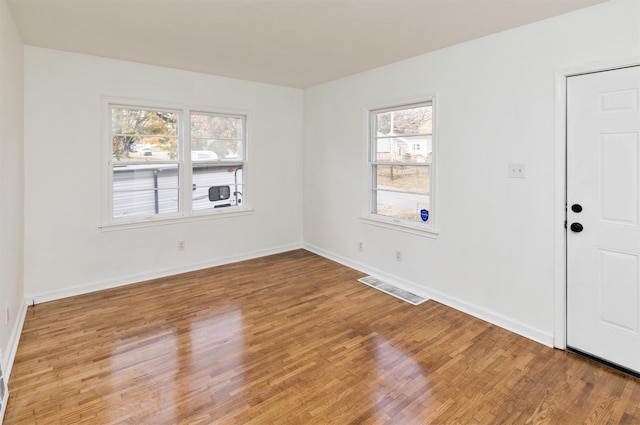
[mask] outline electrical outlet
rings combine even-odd
[[[526,173],[525,164],[521,163],[510,163],[509,166],[509,178],[524,178],[526,177]]]
[[[395,252],[395,259],[397,262],[401,262],[402,260],[402,255],[401,251],[397,250]]]
[[[186,244],[184,240],[182,240],[177,242],[177,247],[178,251],[182,251],[186,249],[185,248]]]
[[[362,241],[359,241],[358,244],[358,250],[360,251],[364,251],[364,245]]]

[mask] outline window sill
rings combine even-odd
[[[157,226],[162,226],[202,221],[241,216],[253,214],[256,211],[252,209],[238,209],[231,211],[220,211],[196,214],[188,216],[175,216],[163,218],[144,218],[133,221],[117,222],[106,224],[99,226],[102,232],[107,232]]]
[[[389,229],[403,232],[425,237],[436,239],[440,233],[436,230],[423,228],[419,224],[413,225],[399,221],[395,221],[391,218],[386,219],[373,216],[364,216],[359,219],[365,223],[371,225]]]

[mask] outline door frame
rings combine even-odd
[[[607,71],[634,66],[640,66],[640,55],[628,59],[594,62],[555,70],[554,111],[554,152],[555,156],[554,177],[554,282],[553,305],[554,309],[553,326],[553,346],[560,349],[566,350],[567,298],[567,230],[565,226],[567,218],[566,206],[567,201],[567,81],[569,77],[590,73]]]

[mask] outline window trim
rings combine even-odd
[[[393,230],[431,238],[437,238],[440,232],[437,226],[437,190],[438,124],[437,120],[438,114],[438,95],[437,93],[417,98],[405,99],[364,107],[364,143],[365,161],[363,169],[363,186],[366,192],[363,198],[363,213],[360,218],[363,223]],[[373,149],[376,138],[375,115],[377,113],[413,107],[430,102],[432,109],[432,160],[430,166],[430,210],[431,214],[429,227],[425,227],[423,223],[415,221],[390,217],[372,213],[373,207],[375,186],[375,177],[373,173],[373,165],[378,163],[375,159]]]
[[[101,135],[100,139],[102,156],[101,176],[102,196],[101,221],[98,227],[103,231],[108,231],[165,225],[204,220],[247,215],[252,213],[250,191],[247,191],[249,176],[249,155],[248,140],[250,116],[249,111],[205,106],[189,105],[180,103],[104,96],[101,99],[102,112],[101,117]],[[178,201],[178,212],[127,218],[113,218],[113,166],[111,132],[112,122],[111,107],[134,108],[178,112],[180,119],[177,135],[179,142],[179,159],[158,162],[179,164],[179,179],[178,186],[180,195]],[[221,208],[201,210],[193,210],[191,203],[187,201],[186,193],[191,193],[193,163],[190,156],[191,114],[208,114],[243,118],[243,159],[223,162],[242,163],[243,177],[243,205],[229,208]],[[221,162],[211,163],[219,166]]]

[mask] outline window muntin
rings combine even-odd
[[[370,147],[371,193],[370,213],[375,216],[391,220],[395,223],[418,224],[430,229],[433,219],[432,209],[433,205],[432,193],[433,181],[433,101],[419,103],[370,111],[371,125]]]
[[[242,115],[229,115],[204,112],[192,112],[187,109],[174,110],[161,108],[109,104],[110,179],[109,190],[109,221],[114,223],[185,216],[216,208],[238,207],[243,204],[245,151],[246,145],[246,117]],[[222,190],[214,193],[231,194],[227,199],[210,199],[209,190],[210,186],[222,186]]]

